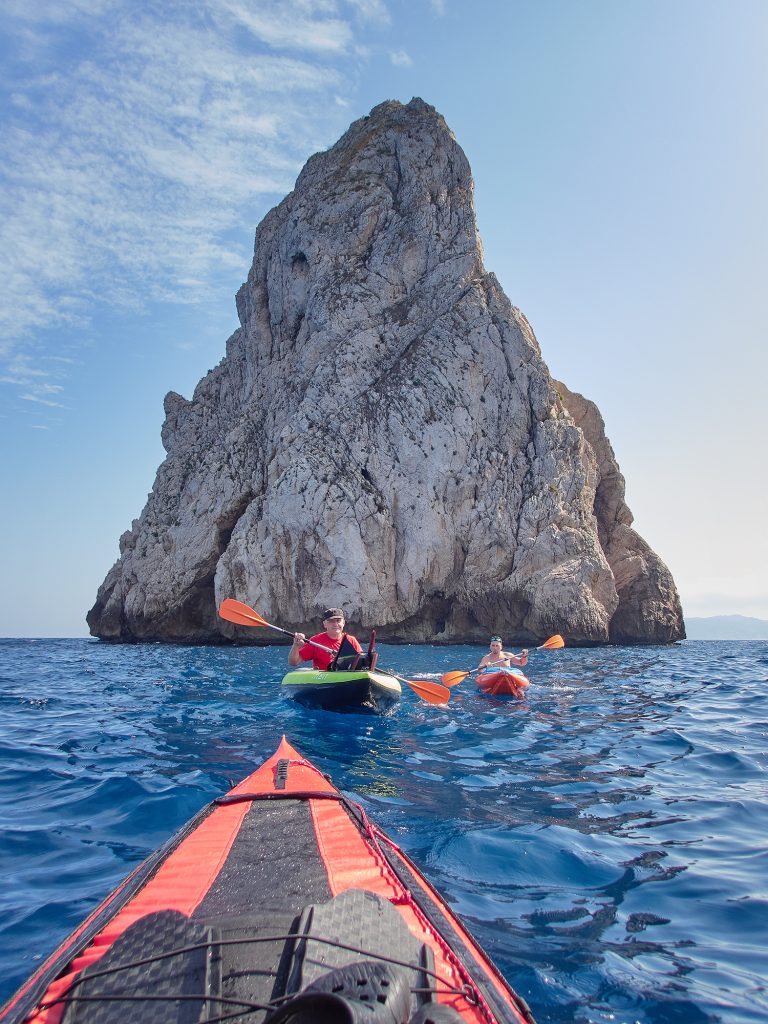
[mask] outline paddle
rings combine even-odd
[[[495,665],[504,665],[506,658],[495,662],[493,662],[488,665],[465,671],[453,671],[445,673],[441,677],[441,682],[449,688],[455,686],[469,676]],[[562,648],[566,645],[561,635],[554,635],[533,650]]]
[[[241,602],[231,599],[225,599],[219,609],[219,615],[223,618],[236,624],[255,627],[266,627],[294,638],[294,633],[266,621],[253,609]],[[408,686],[422,699],[433,704],[446,704],[450,698],[450,691],[448,687],[441,684],[423,680],[409,680],[387,669],[380,670],[392,676]],[[335,651],[316,642],[308,639],[306,642],[319,649],[335,656]]]

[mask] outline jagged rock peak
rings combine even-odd
[[[441,116],[421,99],[383,103],[352,125],[333,147],[310,158],[289,194],[257,228],[253,265],[236,298],[240,325],[227,343],[225,359],[200,382],[190,402],[173,392],[166,397],[162,437],[167,453],[144,511],[121,541],[121,555],[100,589],[88,619],[93,634],[112,639],[203,641],[273,639],[261,632],[237,630],[216,616],[222,598],[236,596],[286,628],[306,628],[326,605],[344,605],[352,631],[376,627],[382,640],[486,641],[489,632],[501,632],[507,641],[528,642],[560,631],[573,643],[670,642],[683,635],[681,607],[669,571],[632,529],[621,476],[596,407],[551,379],[529,324],[484,267],[473,207],[471,174],[467,159]]]

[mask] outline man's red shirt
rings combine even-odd
[[[362,654],[362,649],[357,639],[350,634],[343,634],[336,640],[329,637],[327,633],[323,632],[310,638],[314,642],[328,648],[334,652],[333,654],[321,650],[307,642],[299,649],[299,655],[302,660],[313,660],[313,668],[324,671],[328,670],[334,655],[339,650],[345,635],[356,651]]]

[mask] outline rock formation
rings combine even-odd
[[[684,636],[680,605],[670,572],[631,528],[623,481],[596,407],[551,378],[530,325],[484,266],[474,215],[470,167],[440,114],[417,98],[406,105],[387,101],[353,124],[334,147],[309,159],[290,195],[266,216],[256,231],[254,262],[236,301],[241,326],[227,342],[226,357],[198,384],[191,402],[172,392],[166,398],[162,438],[167,453],[143,513],[120,541],[121,556],[102,584],[88,620],[93,635],[118,640],[275,642],[275,634],[229,626],[215,612],[223,597],[236,597],[287,629],[307,629],[326,605],[343,605],[350,629],[393,641],[486,641],[489,632],[501,632],[507,642],[530,642],[560,631],[570,643],[659,643]]]

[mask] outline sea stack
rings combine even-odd
[[[558,631],[574,644],[674,642],[684,636],[681,606],[671,573],[632,528],[621,475],[596,406],[551,378],[531,327],[484,266],[473,206],[473,182],[467,159],[440,114],[419,98],[407,104],[384,102],[354,124],[332,148],[309,158],[292,191],[257,227],[253,265],[236,298],[240,326],[228,341],[223,361],[200,381],[190,401],[173,392],[166,396],[162,440],[167,453],[142,514],[120,540],[120,558],[110,570],[87,617],[93,635],[112,640],[275,642],[275,634],[233,626],[218,617],[216,608],[225,597],[237,598],[288,629],[307,629],[325,606],[344,606],[350,630],[396,642],[483,642],[496,631],[508,642],[532,643]]]

